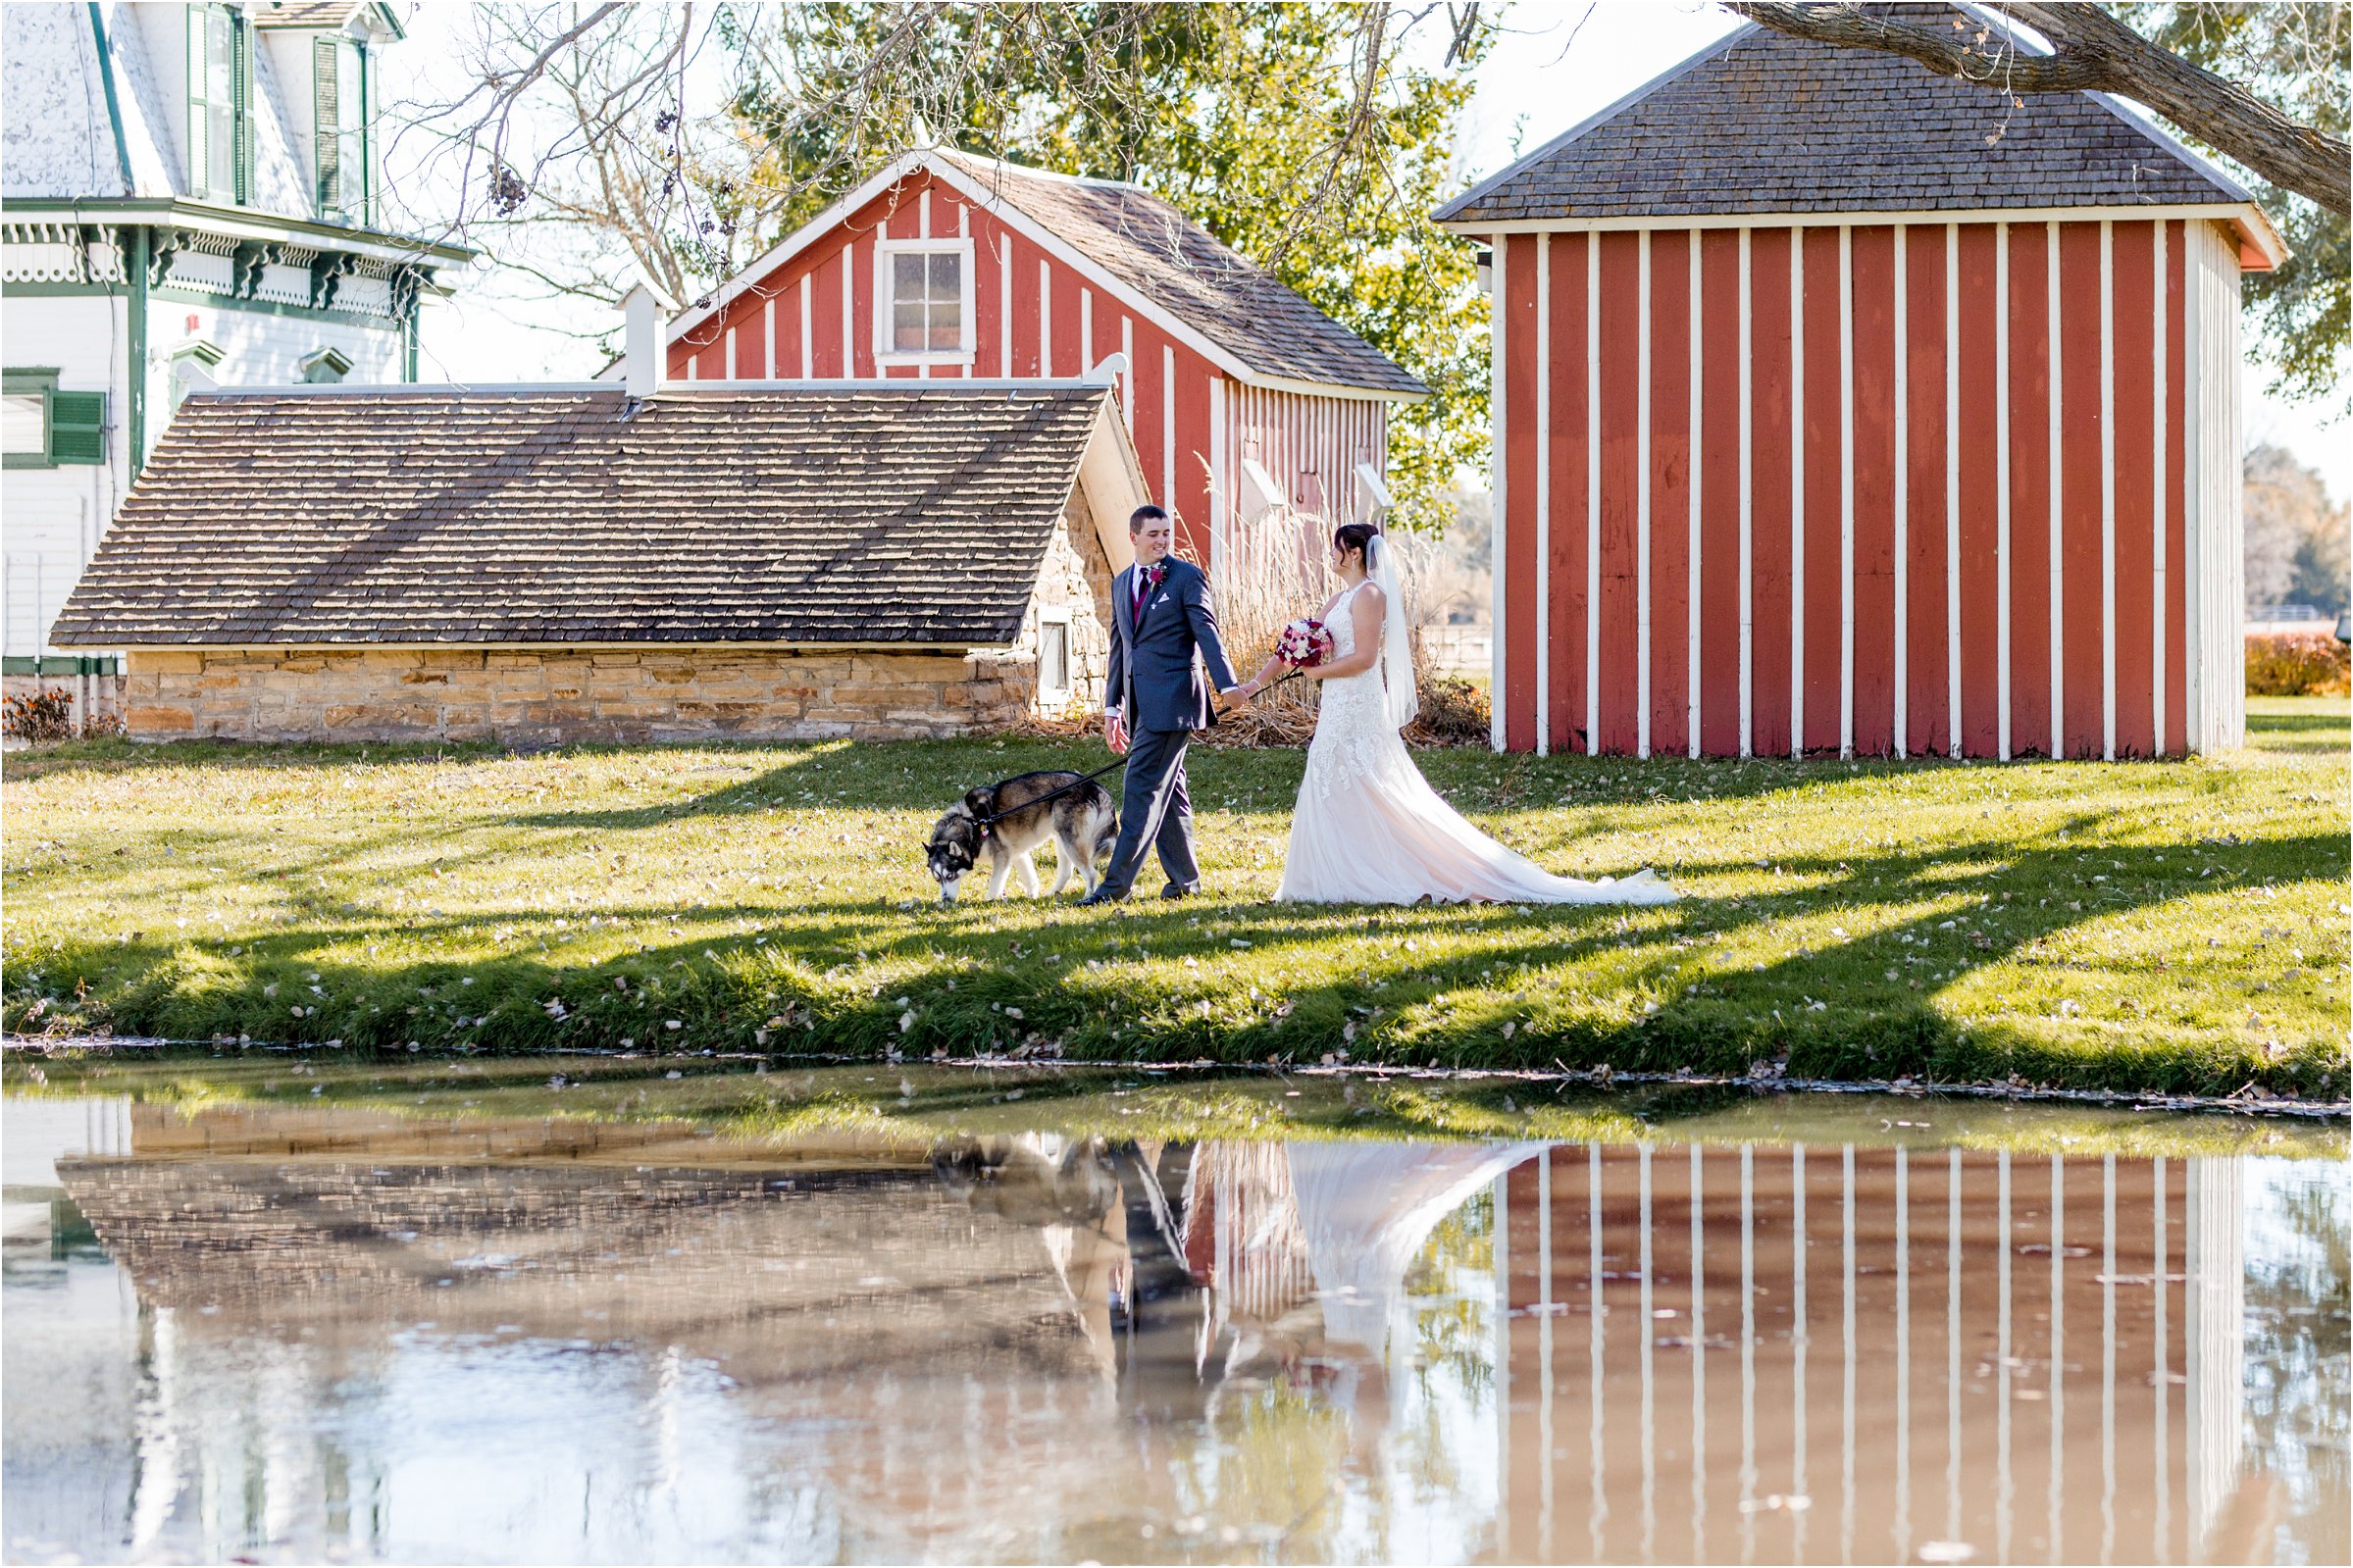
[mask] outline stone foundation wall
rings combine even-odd
[[[732,645],[516,649],[477,646],[436,649],[288,648],[223,650],[147,648],[128,651],[124,704],[127,733],[136,739],[339,740],[362,741],[486,739],[532,743],[931,737],[997,729],[1049,710],[1099,706],[1108,648],[1108,568],[1091,524],[1075,509],[1050,544],[1019,634],[1011,648],[961,653],[799,652]],[[1039,626],[1048,615],[1069,620],[1073,691],[1069,700],[1042,700],[1039,688]]]

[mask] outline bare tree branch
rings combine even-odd
[[[1901,55],[1948,76],[2014,93],[2098,90],[2133,99],[2266,178],[2342,215],[2353,210],[2353,147],[2344,139],[2299,123],[2250,92],[2148,40],[2094,5],[1995,0],[1996,8],[2044,35],[2054,50],[2049,56],[2023,53],[1997,29],[1943,26],[1909,21],[1876,4],[1800,4],[1777,0],[1726,0],[1731,10],[1776,31],[1821,43]]]

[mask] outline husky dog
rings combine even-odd
[[[1065,770],[1030,773],[971,790],[936,824],[927,850],[930,873],[940,885],[943,902],[954,902],[960,883],[986,854],[990,863],[989,897],[1001,897],[1008,875],[1017,873],[1025,893],[1036,897],[1041,884],[1031,854],[1050,839],[1057,848],[1057,877],[1049,896],[1060,894],[1076,871],[1084,876],[1084,890],[1091,894],[1100,883],[1096,861],[1109,851],[1117,837],[1116,811],[1109,793],[1100,784]]]

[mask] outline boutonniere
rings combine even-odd
[[[1167,574],[1165,562],[1160,562],[1144,569],[1144,582],[1149,589],[1155,589],[1162,583]]]

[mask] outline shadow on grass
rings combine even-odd
[[[2160,1019],[1959,1017],[1936,1000],[1985,967],[2011,960],[2070,976],[2035,946],[2085,922],[2205,894],[2343,872],[2348,848],[2341,836],[2310,835],[2226,843],[2027,845],[1998,837],[1918,851],[1777,860],[1792,885],[1638,911],[1606,906],[1422,910],[1217,901],[1131,904],[1113,918],[1062,908],[1034,927],[1001,933],[990,908],[786,898],[702,905],[694,919],[743,924],[742,936],[696,935],[596,960],[566,960],[554,911],[400,920],[403,940],[479,939],[494,924],[543,947],[480,959],[351,959],[396,930],[364,920],[220,941],[76,942],[11,974],[5,1019],[12,1030],[37,1033],[55,1021],[176,1037],[329,1041],[366,1048],[518,1052],[579,1046],[968,1055],[1026,1050],[1088,1059],[1313,1060],[1347,1043],[1360,1061],[1744,1073],[1752,1062],[1779,1060],[1789,1076],[2042,1083],[2118,1089],[2226,1092],[2252,1081],[2282,1092],[2321,1093],[2344,1072],[2342,1041],[2271,1042],[2260,1027],[2222,1035]],[[1706,943],[1786,921],[1838,915],[1868,929],[1881,908],[1926,904],[1928,911],[1740,972],[1710,964]],[[597,910],[623,926],[677,917],[659,906]],[[1185,957],[1229,959],[1248,942],[1240,976],[1189,969]],[[2254,973],[2202,974],[2208,991],[2249,991]],[[1694,877],[1750,869],[1747,861],[1685,863]],[[2119,825],[2084,812],[2068,829],[2090,835]],[[1456,949],[1439,956],[1405,947],[1417,934]]]

